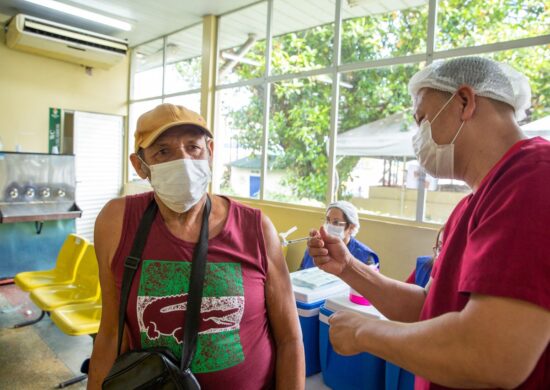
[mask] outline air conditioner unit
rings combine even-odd
[[[127,55],[128,47],[127,41],[69,26],[22,14],[18,14],[9,21],[6,27],[6,43],[8,47],[82,65],[107,69],[115,64]]]

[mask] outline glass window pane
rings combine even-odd
[[[131,99],[139,99],[162,95],[163,59],[163,39],[159,39],[152,42],[138,46],[132,51],[132,92]]]
[[[438,9],[436,45],[437,50],[475,46],[547,34],[550,30],[550,8],[547,2],[538,0],[491,0],[481,1],[441,0]]]
[[[375,69],[363,70],[342,74],[339,108],[339,124],[336,148],[337,198],[350,200],[358,209],[367,213],[411,219],[415,219],[418,180],[408,177],[408,168],[415,158],[412,146],[412,136],[417,131],[412,115],[412,102],[407,89],[408,80],[419,68],[418,64]]]
[[[343,1],[342,12],[342,30],[341,57],[343,63],[409,55],[425,52],[426,48],[428,0],[414,0],[405,2],[390,2],[386,3],[381,1],[358,2],[355,6],[350,6],[348,2]]]
[[[166,46],[166,64],[165,85],[164,94],[169,94],[194,89],[200,88],[201,84],[202,24],[201,24],[168,36]]]
[[[316,77],[295,79],[272,84],[269,131],[268,170],[265,187],[265,199],[286,202],[323,207],[326,199],[328,180],[328,168],[327,149],[330,125],[331,93],[332,79],[328,75]]]
[[[272,37],[272,74],[285,74],[326,67],[332,65],[334,30],[335,9],[334,0],[320,0],[313,2],[307,1],[274,1]]]
[[[219,23],[219,51],[218,84],[224,84],[262,77],[265,71],[265,50],[267,15],[267,2],[262,2],[221,17]]]
[[[161,103],[161,99],[156,99],[152,100],[144,101],[136,103],[131,103],[129,107],[129,115],[128,122],[129,120],[128,148],[129,154],[134,153],[135,146],[134,145],[134,135],[136,128],[138,118],[144,113],[152,109]],[[141,180],[130,163],[128,163],[128,181]]]
[[[260,187],[262,148],[263,110],[262,106],[263,96],[263,88],[244,87],[219,91],[217,97],[218,116],[215,135],[215,167],[213,184],[214,192],[230,195],[259,199]]]
[[[427,188],[424,221],[439,223],[445,223],[453,209],[459,201],[471,191],[470,187],[464,182],[460,180],[442,179],[433,178],[426,174]],[[415,169],[422,169],[416,166]]]
[[[532,94],[531,101],[531,107],[527,112],[527,116],[520,124],[524,124],[545,118],[550,119],[550,60],[550,45],[538,46],[491,53],[486,55],[487,57],[500,62],[506,63],[522,73],[529,79]],[[550,127],[550,124],[545,125]]]
[[[200,93],[194,93],[196,94],[191,94],[174,96],[164,99],[164,103],[169,103],[177,105],[181,105],[195,112],[200,113],[200,107],[201,103],[200,98]]]

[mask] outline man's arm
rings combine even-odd
[[[116,358],[116,354],[118,331],[118,318],[119,302],[114,280],[110,265],[118,245],[121,236],[122,222],[124,210],[124,199],[115,199],[106,204],[98,216],[95,224],[94,239],[94,244],[99,265],[99,274],[102,297],[102,315],[99,330],[94,342],[93,351],[91,357],[88,381],[88,389],[100,389],[102,383],[112,366]],[[122,350],[126,350],[126,343],[123,343]]]
[[[323,227],[319,232],[313,231],[309,234],[313,237],[308,241],[309,252],[320,269],[333,274],[339,277],[369,300],[383,315],[392,320],[404,322],[418,321],[430,283],[425,288],[391,279],[377,272],[353,257],[342,240],[325,232]]]
[[[275,229],[271,222],[266,216],[262,215],[262,227],[268,259],[268,269],[267,280],[265,289],[268,315],[276,346],[277,357],[276,362],[276,389],[303,389],[305,385],[305,362],[303,344],[296,306],[288,271],[282,252],[279,240]]]
[[[453,312],[425,321],[408,324],[388,321],[368,319],[361,315],[348,312],[339,312],[330,317],[330,337],[335,350],[342,354],[353,354],[364,351],[372,353],[432,382],[449,387],[474,388],[515,388],[527,379],[550,341],[550,311],[539,306],[523,301],[507,298],[479,295],[472,295],[466,307],[460,312]]]

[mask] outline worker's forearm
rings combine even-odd
[[[473,345],[472,340],[464,333],[469,331],[463,327],[459,319],[460,313],[449,313],[434,319],[410,324],[380,320],[366,322],[356,333],[356,342],[361,345],[361,350],[368,351],[424,378],[431,382],[450,387],[473,388],[504,387],[499,381],[505,379],[495,375],[494,368],[495,361],[490,356],[489,351],[483,351],[483,345]]]
[[[344,281],[364,296],[385,316],[391,320],[403,322],[411,322],[418,321],[425,298],[425,290],[418,286],[397,281],[384,276],[354,258],[351,263],[347,266],[340,276]]]

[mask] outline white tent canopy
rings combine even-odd
[[[407,123],[404,118],[405,113],[395,113],[385,118],[368,123],[339,134],[337,138],[336,156],[382,157],[415,157],[412,145],[412,138],[416,131],[416,125],[413,123]]]
[[[395,113],[385,118],[372,122],[344,132],[338,135],[336,151],[336,156],[380,157],[415,157],[412,145],[412,138],[417,130],[417,126],[413,123],[407,124],[402,113]],[[528,137],[541,136],[550,140],[550,115],[521,126],[521,128]]]
[[[550,115],[520,126],[521,128],[527,136],[531,137],[540,136],[550,140]]]

